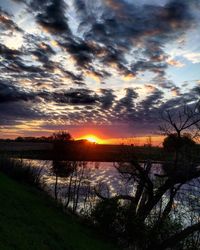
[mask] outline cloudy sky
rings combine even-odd
[[[178,103],[195,101],[199,98],[200,90],[200,0],[71,0],[0,0],[0,133],[0,137],[14,137],[19,135],[34,136],[45,135],[53,131],[62,129],[69,130],[75,138],[87,134],[95,134],[103,138],[125,138],[135,136],[153,135],[157,133],[161,113],[168,108],[172,108]]]

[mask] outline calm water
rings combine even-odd
[[[110,162],[79,162],[76,171],[69,172],[68,177],[60,177],[58,173],[58,196],[59,200],[65,204],[67,199],[67,191],[70,184],[70,178],[71,180],[72,190],[75,189],[74,193],[78,194],[78,210],[82,209],[83,203],[83,201],[88,194],[87,201],[90,205],[95,203],[97,197],[94,193],[94,187],[98,187],[98,190],[102,190],[100,192],[106,196],[112,196],[116,194],[127,194],[131,192],[132,187],[131,183],[129,183],[123,178],[121,176],[116,168],[114,163]],[[54,161],[28,160],[24,160],[25,163],[29,163],[35,168],[41,169],[41,182],[45,190],[52,196],[54,196],[56,179],[54,171],[52,171],[54,165]],[[68,167],[66,161],[66,168]]]
[[[122,179],[118,171],[114,166],[114,163],[110,162],[80,162],[84,164],[84,178],[88,180],[91,184],[92,185],[96,185],[100,183],[102,183],[106,184],[110,187],[113,192],[116,191],[120,191],[121,187],[119,187],[125,183],[122,183]],[[48,183],[48,185],[54,184],[55,180],[55,175],[52,171],[53,163],[52,161],[32,160],[24,160],[27,164],[27,162],[37,168],[41,168],[42,170],[41,175],[42,173],[42,180]],[[61,178],[63,177],[58,178],[58,181],[60,185],[67,181],[71,175],[70,174],[68,178]]]
[[[85,210],[91,210],[95,203],[96,203],[97,197],[94,191],[96,186],[101,192],[104,196],[113,196],[117,194],[130,194],[134,193],[134,183],[123,176],[119,172],[116,167],[116,163],[108,162],[81,162],[77,164],[76,171],[69,171],[66,177],[58,177],[58,198],[64,205],[68,199],[69,193],[69,185],[71,185],[71,191],[76,199],[77,204],[77,211],[83,210],[83,206]],[[41,169],[41,182],[44,188],[51,196],[55,196],[55,183],[56,179],[55,174],[52,170],[55,164],[55,163],[51,161],[29,160],[23,160],[27,163],[30,163],[33,167]],[[182,186],[181,190],[178,195],[175,202],[176,206],[180,205],[185,208],[188,204],[192,202],[196,204],[200,204],[200,179],[196,179]],[[160,164],[154,164],[151,173],[151,177],[154,178],[154,174],[161,174],[161,168]],[[71,198],[70,202],[70,206],[73,206],[74,199]],[[200,209],[200,205],[194,209],[199,213]],[[68,166],[66,161],[66,163],[66,169]]]

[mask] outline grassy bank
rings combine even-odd
[[[55,250],[60,250],[64,249],[69,250],[112,250],[117,249],[108,243],[103,241],[96,235],[87,228],[82,225],[74,218],[63,213],[47,195],[31,186],[21,184],[0,173],[0,250],[6,250],[18,249],[21,250],[46,250],[50,249]]]

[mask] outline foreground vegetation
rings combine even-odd
[[[37,249],[43,250],[54,249],[60,249],[58,250],[67,249],[71,250],[74,249],[89,250],[116,249],[108,243],[104,242],[87,228],[81,225],[76,218],[67,215],[62,212],[60,208],[57,207],[53,201],[42,192],[28,185],[20,184],[1,173],[0,174],[0,222],[0,250],[13,249],[28,250]]]
[[[63,153],[71,154],[63,146],[63,141],[55,142],[53,161],[48,170],[54,181],[51,185],[51,193],[57,204],[61,204],[65,210],[81,215],[95,228],[107,235],[120,244],[121,249],[140,250],[200,250],[200,205],[199,192],[200,188],[199,147],[196,143],[196,139],[200,137],[200,103],[189,107],[185,106],[174,111],[167,110],[164,117],[165,124],[161,128],[166,137],[163,143],[162,160],[157,167],[152,156],[152,148],[149,144],[147,150],[150,154],[146,156],[144,161],[140,161],[140,154],[127,150],[128,162],[121,161],[114,164],[121,179],[120,190],[113,188],[108,178],[105,182],[92,183],[90,178],[90,174],[87,170],[87,163],[83,161],[70,161],[62,158]],[[7,238],[19,240],[24,233],[25,238],[32,236],[29,242],[36,238],[35,249],[107,249],[113,249],[108,245],[104,246],[96,240],[89,241],[90,230],[84,228],[77,223],[78,216],[65,217],[46,197],[38,192],[34,199],[27,198],[24,192],[28,190],[26,185],[24,191],[20,191],[16,197],[17,188],[10,189],[3,187],[8,192],[2,200],[6,205],[4,213],[0,211],[0,215],[5,217],[11,212],[11,220],[7,223],[2,223],[4,231],[8,226],[10,221],[15,224],[11,228],[12,235]],[[40,176],[42,169],[27,165],[27,161],[13,159],[6,157],[0,161],[0,170],[20,182],[41,187],[42,180]],[[19,249],[26,249],[28,245],[24,239],[16,243],[25,247]],[[15,197],[14,202],[6,197]],[[4,238],[4,245],[9,244]],[[29,187],[29,195],[33,193]],[[63,189],[58,186],[65,185]],[[22,228],[26,231],[21,232]],[[23,210],[18,212],[19,208]]]

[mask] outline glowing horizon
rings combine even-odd
[[[91,134],[87,134],[87,135],[77,138],[74,139],[77,140],[83,140],[81,139],[86,140],[90,142],[93,143],[103,144],[103,140],[98,137],[95,135]]]
[[[138,136],[126,138],[104,138],[104,139],[97,136],[93,134],[86,134],[86,135],[79,137],[75,137],[75,140],[80,140],[84,139],[89,141],[90,142],[100,144],[104,144],[121,145],[119,144],[129,145],[142,146],[149,143],[149,140],[151,140],[152,147],[153,146],[162,146],[162,143],[165,137],[166,136],[161,135],[147,136]]]

